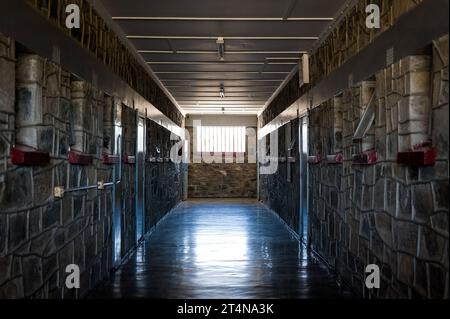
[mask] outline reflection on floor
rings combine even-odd
[[[161,223],[134,255],[115,275],[110,282],[103,284],[88,297],[93,298],[234,298],[330,298],[349,297],[350,293],[338,287],[333,276],[321,262],[314,257],[291,236],[289,232],[279,220],[262,206],[254,201],[244,200],[207,200],[184,202]]]

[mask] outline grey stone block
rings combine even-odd
[[[423,223],[429,223],[429,219],[434,211],[433,206],[433,196],[430,184],[417,184],[412,187],[412,202],[413,216],[414,220]]]
[[[34,237],[42,231],[42,211],[40,207],[35,209],[30,210],[28,214],[29,224],[29,235],[30,237]]]
[[[418,244],[419,230],[417,225],[411,222],[401,221],[394,221],[394,238],[393,236],[394,244],[394,248],[396,248],[401,252],[407,253],[413,256],[416,256],[418,251]]]
[[[447,104],[439,108],[434,109],[432,113],[433,121],[433,131],[432,136],[433,144],[438,150],[438,157],[448,159],[449,149],[449,105]]]
[[[44,170],[37,171],[34,175],[34,179],[35,185],[40,185],[34,188],[34,203],[37,205],[41,205],[48,202],[53,195],[53,169],[42,169]]]
[[[5,214],[1,214],[0,212],[0,256],[4,255],[6,251],[7,247],[8,230],[7,227],[7,220],[8,216]]]
[[[431,57],[427,55],[417,55],[413,56],[408,56],[404,58],[400,61],[401,66],[401,71],[400,75],[404,75],[411,72],[425,71],[429,71],[431,67]]]
[[[396,183],[392,180],[390,179],[386,179],[385,192],[384,196],[385,198],[385,209],[391,216],[395,216],[396,212],[396,207],[397,191],[397,187]]]
[[[45,230],[54,226],[61,224],[61,201],[55,201],[43,209],[42,214],[42,226],[44,230]]]
[[[44,253],[47,248],[51,243],[55,234],[55,229],[51,229],[41,233],[41,234],[31,240],[30,252],[35,255],[38,256],[44,256]]]
[[[449,240],[438,234],[429,227],[420,227],[420,236],[419,243],[420,241],[419,254],[419,258],[430,261],[441,262],[444,255],[444,249],[449,249],[446,246]]]
[[[447,298],[446,293],[446,287],[448,290],[448,270],[443,269],[441,266],[431,263],[428,264],[429,270],[430,293],[431,298],[437,298],[441,299],[443,298]]]
[[[427,121],[427,119],[431,110],[431,104],[430,99],[427,95],[422,96],[407,96],[402,98],[399,103],[399,122],[402,123],[406,122],[410,120],[416,121]]]
[[[49,282],[52,278],[53,274],[54,276],[58,270],[58,262],[57,255],[55,254],[47,258],[42,259],[42,274],[43,282]]]
[[[0,56],[0,111],[8,113],[14,113],[15,97],[15,64],[12,60],[8,60],[4,57]]]
[[[406,74],[405,79],[405,93],[408,95],[428,95],[430,86],[430,71],[418,71],[416,72],[411,72]]]
[[[385,243],[390,247],[392,247],[393,239],[392,241],[393,232],[392,221],[392,217],[387,214],[383,213],[375,213],[375,223],[378,234],[383,241]]]
[[[398,278],[401,282],[409,286],[412,286],[414,281],[414,258],[409,255],[401,253],[398,253],[398,268],[397,272]]]
[[[433,51],[433,68],[434,72],[439,71],[443,68],[449,65],[449,36],[448,34],[436,40],[432,43],[434,44]]]
[[[9,220],[8,224],[9,228],[8,247],[8,252],[12,252],[26,241],[28,237],[27,220],[27,215],[25,211],[21,213],[13,214],[9,216]]]
[[[24,296],[24,291],[22,278],[17,278],[7,282],[6,284],[1,286],[0,289],[0,299],[14,299],[23,298]]]
[[[437,181],[432,183],[433,194],[434,204],[434,209],[437,211],[443,210],[448,212],[449,210],[449,186],[448,182],[444,181]]]
[[[1,271],[0,272],[0,288],[10,277],[11,268],[12,262],[12,255],[8,256],[0,257],[0,267]]]
[[[42,270],[42,259],[38,257],[34,256],[28,256],[23,258],[22,262],[23,268],[23,280],[24,290],[25,296],[30,296],[34,293],[43,285]]]
[[[19,209],[31,205],[32,201],[32,193],[31,184],[32,186],[30,170],[22,168],[14,171],[10,171],[5,173],[3,179],[0,179],[0,205],[4,210],[13,209]]]
[[[401,183],[397,183],[397,195],[396,216],[397,218],[402,219],[410,220],[412,217],[411,200],[412,202],[411,196],[411,192],[410,188],[406,186]]]

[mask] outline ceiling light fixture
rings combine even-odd
[[[220,61],[224,61],[225,59],[225,51],[224,38],[219,36],[216,42],[218,51],[218,54]]]
[[[223,85],[221,85],[219,95],[221,98],[225,98],[225,90]]]

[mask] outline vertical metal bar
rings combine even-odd
[[[143,230],[144,223],[143,219],[144,213],[143,214],[144,204],[143,206],[144,198],[144,180],[143,175],[145,174],[144,167],[144,148],[145,142],[144,144],[145,126],[144,128],[145,119],[141,118],[136,111],[137,138],[136,149],[135,182],[135,199],[136,221],[136,242],[139,242],[144,234],[144,228]]]
[[[291,122],[290,122],[286,124],[285,129],[285,146],[284,144],[285,149],[286,167],[286,181],[290,183],[292,181],[291,178],[291,164],[288,160],[288,156],[289,158],[291,156],[291,152],[290,148],[292,137],[292,129]]]
[[[143,234],[145,234],[146,230],[145,219],[146,199],[146,164],[147,144],[147,109],[145,109],[145,116],[143,120],[144,129],[143,130],[143,171],[142,176],[143,180],[142,182],[143,188],[142,192],[143,192],[142,200],[143,214],[143,221],[142,226],[143,230]]]
[[[135,225],[136,229],[135,232],[136,238],[136,242],[140,242],[139,241],[142,235],[141,228],[140,212],[139,197],[140,188],[139,181],[139,170],[140,158],[139,154],[140,148],[140,119],[137,111],[135,110],[136,137],[135,152],[135,156],[136,160],[134,169],[135,179],[134,178],[135,184],[135,192],[134,196],[135,202]]]
[[[257,182],[257,187],[256,191],[257,201],[260,201],[260,166],[261,160],[260,155],[261,157],[260,151],[261,143],[263,143],[263,140],[260,141],[259,138],[259,123],[257,124],[256,135],[256,151],[255,149],[256,155],[256,166],[257,170],[256,175],[257,173],[257,179],[256,184]]]
[[[188,164],[190,160],[191,153],[190,144],[190,135],[187,136],[189,136],[189,140],[186,139],[186,133],[185,136],[183,140],[183,158],[181,164],[183,183],[183,195],[182,200],[184,201],[188,200],[188,174],[189,166]]]
[[[304,116],[302,120],[302,174],[301,172],[302,180],[301,186],[302,188],[302,193],[301,197],[302,201],[302,214],[303,218],[302,223],[303,228],[302,231],[302,238],[305,244],[308,245],[310,244],[309,223],[309,217],[308,196],[309,176],[308,153],[308,117]]]
[[[117,267],[120,263],[121,257],[121,227],[122,229],[121,220],[121,214],[120,205],[121,204],[117,205],[120,189],[119,181],[121,177],[121,152],[122,151],[118,152],[119,156],[119,163],[114,165],[113,172],[113,189],[112,193],[113,201],[112,205],[113,209],[113,267]],[[116,142],[116,153],[121,139],[121,135],[118,135]]]
[[[309,170],[308,161],[308,119],[305,115],[305,117],[301,118],[299,128],[299,153],[300,159],[299,163],[300,167],[300,172],[299,176],[300,180],[300,210],[299,214],[300,219],[299,223],[300,227],[299,232],[301,239],[307,246],[310,242],[309,237],[309,217],[308,212],[309,208],[308,203],[308,197],[309,175],[308,168]]]
[[[299,159],[298,163],[298,167],[299,175],[298,173],[299,183],[299,194],[298,198],[299,202],[299,209],[298,213],[299,221],[298,232],[301,239],[303,235],[303,221],[302,200],[302,176],[303,170],[302,172],[303,162],[303,133],[302,135],[303,129],[303,118],[299,118],[298,135],[298,139],[299,143],[298,152]]]
[[[121,261],[121,246],[122,224],[121,220],[122,216],[121,208],[122,188],[121,182],[122,176],[122,135],[121,124],[118,120],[118,116],[117,109],[118,104],[117,101],[113,101],[114,126],[113,131],[114,129],[114,152],[119,158],[119,163],[115,164],[113,170],[113,179],[114,183],[113,188],[113,201],[112,205],[113,211],[113,254],[112,252],[113,260],[113,267],[117,267]]]

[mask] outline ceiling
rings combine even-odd
[[[103,5],[133,45],[180,106],[188,114],[257,114],[298,63],[302,53],[310,50],[322,32],[331,24],[347,0],[166,0],[162,1],[142,0],[102,0]],[[217,42],[219,37],[223,37],[224,46],[223,62],[220,58]],[[224,97],[219,96],[222,88],[224,92]]]

